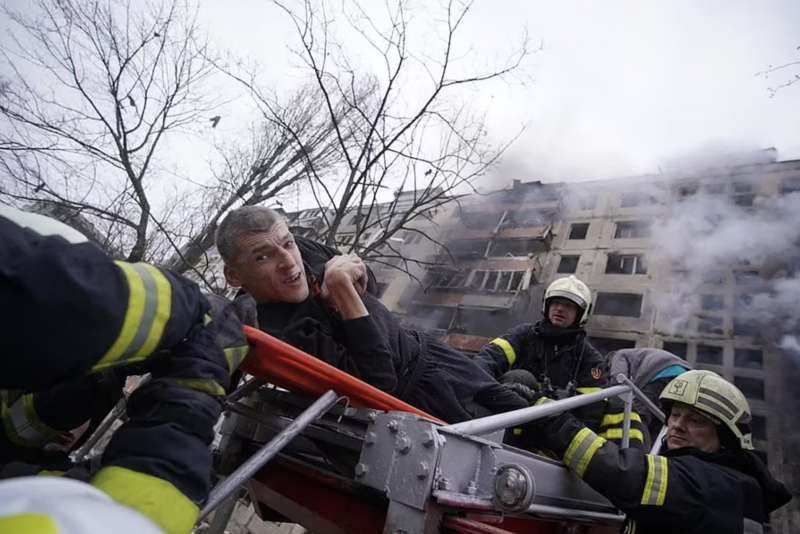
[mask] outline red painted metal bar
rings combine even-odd
[[[319,396],[332,388],[340,395],[348,397],[351,405],[387,411],[403,411],[413,413],[434,422],[443,423],[442,421],[306,353],[262,331],[246,326],[245,333],[251,346],[250,353],[241,366],[246,372],[292,391],[300,391],[315,396]]]

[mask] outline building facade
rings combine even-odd
[[[383,283],[394,290],[384,294],[384,302],[410,325],[428,330],[466,352],[474,353],[486,342],[517,324],[541,319],[541,299],[545,286],[558,277],[574,274],[591,286],[595,310],[587,328],[592,342],[602,352],[631,347],[659,347],[681,356],[697,368],[713,370],[739,386],[751,403],[755,444],[775,474],[791,488],[796,499],[772,518],[773,532],[800,532],[800,429],[798,425],[800,405],[800,335],[800,161],[778,161],[772,158],[756,163],[659,175],[566,184],[515,181],[510,188],[464,199],[438,220],[440,243],[431,252],[421,285],[405,275],[382,271]]]

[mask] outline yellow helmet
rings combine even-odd
[[[559,297],[564,298],[574,303],[580,308],[582,312],[579,318],[579,325],[584,326],[588,320],[592,309],[592,297],[591,292],[586,284],[573,275],[555,280],[550,284],[545,292],[542,307],[542,311],[543,315],[547,316],[548,301],[552,298]]]
[[[719,425],[723,425],[732,432],[738,441],[742,449],[753,450],[750,427],[751,417],[751,412],[749,404],[743,393],[734,385],[712,371],[702,370],[692,370],[684,373],[672,380],[664,389],[659,397],[662,403],[668,404],[674,402],[679,402],[690,406],[708,416],[714,422]]]

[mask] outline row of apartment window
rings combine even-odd
[[[428,274],[428,287],[443,289],[467,288],[471,290],[494,292],[514,292],[525,289],[525,270],[479,270],[463,271],[441,270],[430,270]]]
[[[611,253],[607,255],[607,261],[605,271],[606,274],[647,274],[647,264],[645,256],[641,254],[617,254]],[[562,255],[557,270],[558,273],[566,274],[575,273],[579,263],[580,255]]]
[[[679,201],[685,200],[700,193],[708,195],[722,195],[728,193],[733,203],[743,207],[752,207],[757,192],[753,183],[744,181],[738,181],[731,183],[707,183],[702,185],[698,182],[681,183],[673,186],[672,191],[673,198]],[[619,207],[624,208],[651,206],[662,203],[657,192],[635,191],[621,194]],[[800,175],[784,179],[779,189],[780,194],[784,195],[800,191]],[[595,209],[597,196],[581,196],[580,201],[580,209],[585,210]]]
[[[646,238],[652,235],[652,221],[633,220],[631,221],[620,221],[615,223],[615,229],[614,238],[620,239],[627,238]],[[587,236],[590,223],[573,223],[570,228],[568,239],[573,240],[583,240]]]

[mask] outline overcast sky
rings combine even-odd
[[[765,79],[755,74],[771,66],[800,59],[800,2],[794,1],[571,1],[477,0],[469,16],[461,42],[477,56],[491,58],[511,49],[525,28],[534,44],[544,46],[525,64],[525,79],[492,85],[474,99],[477,106],[486,106],[491,137],[502,140],[524,125],[527,130],[508,154],[507,163],[526,179],[569,180],[599,178],[653,172],[675,157],[728,150],[752,150],[775,146],[781,159],[800,158],[800,84],[781,90],[771,99],[768,89],[800,71],[800,67]],[[203,2],[202,22],[217,45],[262,63],[264,80],[286,90],[299,83],[299,73],[285,47],[296,39],[283,15],[265,0],[249,0],[233,2]],[[217,135],[230,134],[239,125],[233,117]],[[421,2],[414,15],[423,17],[426,3]]]

